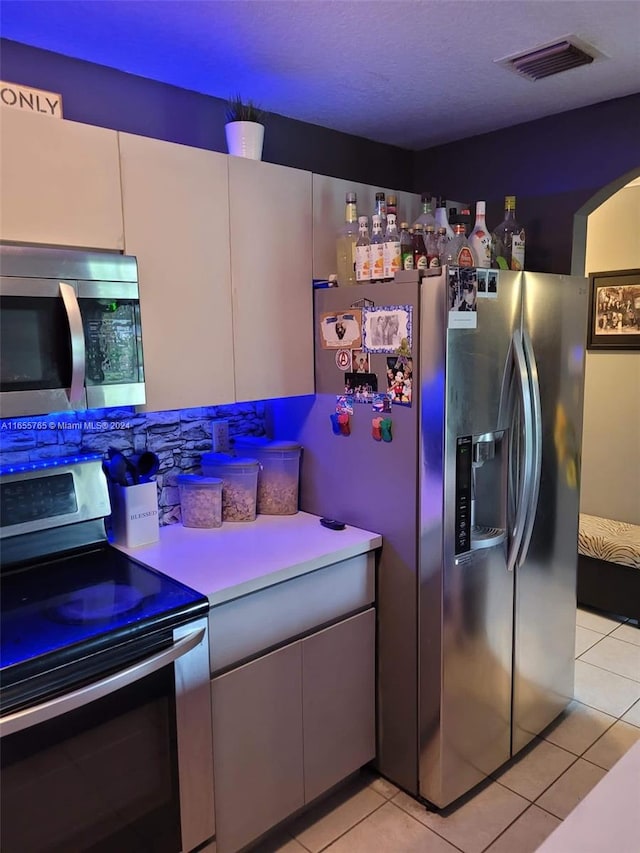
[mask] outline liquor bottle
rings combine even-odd
[[[413,252],[414,268],[418,270],[425,270],[428,265],[426,248],[424,242],[422,225],[420,223],[416,223],[413,230]]]
[[[368,283],[371,279],[371,263],[370,240],[368,230],[368,216],[360,216],[358,220],[359,224],[359,232],[358,239],[356,243],[356,281],[359,283]]]
[[[390,214],[394,214],[397,221],[397,196],[390,194],[387,199],[386,206],[387,221]]]
[[[384,279],[384,239],[382,227],[382,219],[380,215],[374,214],[372,218],[372,233],[370,241],[371,277],[371,282],[382,282]]]
[[[446,258],[446,264],[451,267],[473,267],[476,263],[467,241],[464,231],[464,224],[456,224],[455,229],[454,238],[447,243],[445,248]]]
[[[453,239],[454,233],[450,225],[447,216],[446,199],[440,197],[438,200],[435,216],[435,224],[437,228],[441,227],[445,229],[447,239]]]
[[[412,235],[409,230],[408,222],[402,222],[400,226],[401,269],[406,270],[414,269]]]
[[[345,221],[338,233],[336,245],[338,281],[340,285],[356,285],[355,262],[355,248],[358,236],[357,199],[356,193],[348,192],[345,198],[346,207],[345,212]]]
[[[445,247],[449,240],[446,233],[446,229],[443,227],[438,227],[436,230],[436,238],[438,250],[438,254],[442,265],[447,263],[444,258],[445,254]]]
[[[432,225],[435,227],[435,218],[432,209],[431,196],[427,193],[422,193],[421,200],[422,209],[421,213],[414,224],[421,224],[424,230],[426,231],[427,226]]]
[[[525,238],[525,230],[516,222],[515,212],[516,196],[505,196],[505,220],[497,226],[492,233],[492,243],[491,266],[495,268],[519,271],[524,270]]]
[[[485,212],[486,206],[484,201],[478,201],[476,205],[476,218],[474,227],[468,238],[468,242],[472,251],[475,256],[476,266],[482,268],[489,268],[491,265],[491,237],[486,225],[485,216]]]
[[[468,237],[471,230],[471,215],[469,207],[462,207],[457,215],[457,220],[456,224],[462,224],[465,229],[465,236]]]
[[[441,266],[440,257],[440,248],[433,224],[426,227],[425,243],[427,258],[427,264],[429,268],[438,268]]]
[[[401,254],[400,237],[397,230],[395,213],[387,212],[387,226],[384,238],[383,251],[383,277],[385,281],[394,281],[396,272],[401,269]]]
[[[386,225],[386,221],[387,211],[384,192],[377,192],[375,198],[375,205],[373,215],[377,215],[380,216],[383,229],[383,232]]]

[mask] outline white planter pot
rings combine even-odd
[[[262,160],[262,153],[264,134],[264,126],[258,123],[247,121],[236,121],[225,124],[225,128],[228,152],[230,154],[256,160]]]

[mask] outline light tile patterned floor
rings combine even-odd
[[[431,812],[386,780],[365,771],[252,849],[254,853],[470,853],[532,853],[627,750],[640,738],[640,629],[622,619],[580,609],[577,614],[575,699],[562,716],[520,754],[460,806],[442,813]]]

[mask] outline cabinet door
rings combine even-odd
[[[369,219],[369,234],[372,226],[371,217],[374,211],[376,191],[384,191],[386,196],[396,193],[398,205],[398,226],[403,219],[412,224],[420,213],[420,195],[412,193],[379,187],[327,176],[313,174],[313,278],[326,278],[331,274],[337,272],[336,241],[337,232],[344,222],[345,212],[345,194],[351,191],[357,193],[357,207],[358,215],[366,215]]]
[[[0,226],[0,238],[9,241],[72,247],[120,250],[124,247],[117,132],[106,129],[14,110],[2,109],[1,131],[0,184],[2,188]]]
[[[302,676],[301,671],[301,644],[296,642],[212,680],[213,730],[217,853],[234,853],[303,805]]]
[[[236,396],[238,401],[313,394],[312,226],[311,173],[237,157],[229,157],[231,249]]]
[[[303,667],[304,786],[306,803],[310,801],[375,757],[375,611],[373,608],[302,640]]]
[[[227,157],[222,154],[128,134],[120,133],[123,202],[126,251],[138,258],[147,411],[205,406],[231,402],[235,399],[233,355],[229,241]]]

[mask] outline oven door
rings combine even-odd
[[[0,387],[3,417],[13,417],[86,408],[87,402],[84,387],[85,365],[85,343],[75,281],[60,281],[45,279],[9,277],[3,276],[0,280]]]
[[[0,849],[5,853],[141,853],[175,853],[192,850],[214,836],[213,771],[207,621],[203,618],[173,630],[173,643],[134,664],[27,708],[5,715],[1,720]]]

